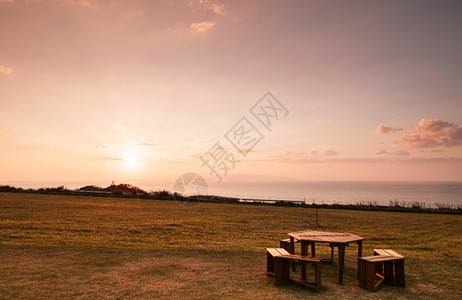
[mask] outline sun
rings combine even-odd
[[[132,154],[127,154],[123,160],[126,166],[132,168],[134,168],[138,166],[140,162],[137,158],[136,155]]]

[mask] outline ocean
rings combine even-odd
[[[313,203],[320,204],[340,204],[373,203],[381,205],[389,205],[391,201],[397,201],[409,204],[417,202],[432,207],[439,205],[449,205],[455,207],[462,206],[462,182],[385,182],[369,181],[365,182],[353,181],[320,181],[298,182],[234,182],[224,181],[220,183],[213,182],[208,184],[207,194],[221,196],[226,196],[247,199],[278,200],[304,201],[309,204]],[[22,182],[0,182],[0,186],[8,184],[18,187],[28,188],[55,187],[62,185],[70,189],[78,188],[90,184],[94,184],[104,187],[109,186],[110,182],[91,183],[85,182],[67,182],[26,181]],[[127,183],[140,187],[147,191],[164,190],[173,191],[173,182],[131,181],[127,181]],[[195,191],[190,189],[185,192]]]

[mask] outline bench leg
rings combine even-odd
[[[321,262],[317,263],[314,263],[315,273],[315,291],[319,291],[319,290],[321,287]]]
[[[384,265],[384,273],[383,273],[385,278],[384,280],[384,284],[393,285],[394,285],[394,281],[393,266],[393,261],[387,261],[383,263]]]
[[[375,282],[375,267],[373,263],[367,262],[366,263],[365,273],[366,281],[366,288],[367,290],[375,292],[376,291]]]
[[[290,264],[289,260],[283,259],[276,257],[275,260],[275,284],[276,286],[280,285],[289,281],[290,277]]]
[[[363,260],[358,260],[358,271],[359,287],[365,289],[366,289],[366,262]]]
[[[404,264],[404,259],[399,259],[401,260],[396,260],[394,266],[395,264],[395,285],[401,287],[405,287],[405,283]]]
[[[274,257],[268,252],[267,253],[267,274],[272,275],[275,273]]]

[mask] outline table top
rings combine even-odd
[[[351,242],[356,242],[364,240],[364,238],[349,233],[343,232],[330,232],[324,231],[302,230],[304,231],[292,232],[287,234],[297,240],[302,241],[315,242],[338,243],[343,244],[341,243],[347,244]]]

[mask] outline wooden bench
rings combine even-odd
[[[290,238],[286,238],[288,239],[284,239],[280,240],[280,248],[282,248],[284,249],[291,254],[295,254],[295,243],[299,242],[296,240],[295,240],[292,242]],[[296,271],[295,261],[291,261],[292,271]]]
[[[288,251],[290,254],[294,254],[295,252],[295,245],[293,245],[299,241],[295,240],[294,239],[294,243],[291,242],[290,238],[286,239],[280,240],[280,248],[282,248]]]
[[[275,277],[275,285],[277,286],[289,281],[293,281],[305,286],[316,291],[320,290],[321,284],[321,260],[320,258],[305,256],[291,254],[286,250],[282,248],[267,248],[267,274]],[[306,268],[302,268],[301,279],[291,278],[290,275],[290,262],[297,260],[303,264],[312,263],[314,268],[315,277],[314,281],[306,281]]]
[[[404,264],[404,257],[392,250],[388,249],[374,249],[374,255],[372,256],[362,257],[358,258],[358,268],[359,286],[370,291],[376,291],[378,287],[381,283],[404,287],[405,287]],[[375,280],[376,275],[380,279]]]
[[[373,249],[374,256],[375,255],[391,256],[395,259],[391,261],[386,261],[382,263],[376,265],[376,272],[379,272],[384,275],[384,284],[388,284],[403,287],[405,287],[405,283],[404,262],[405,257],[390,249]]]

